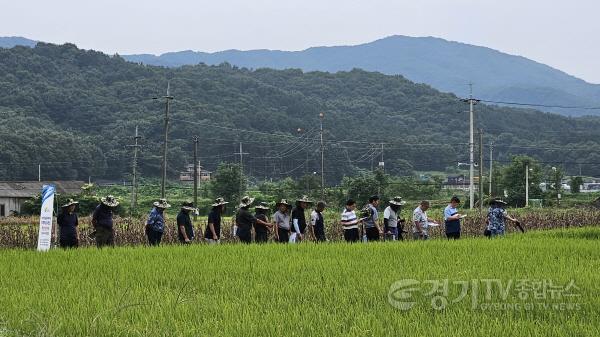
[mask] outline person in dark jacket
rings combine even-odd
[[[323,201],[318,201],[315,208],[311,214],[311,219],[310,223],[311,227],[311,233],[314,240],[318,242],[322,242],[326,241],[324,219],[323,212],[326,207],[326,203]]]
[[[236,226],[237,224],[236,234],[242,243],[251,243],[252,235],[251,230],[253,226],[256,221],[256,219],[248,210],[250,206],[251,206],[255,199],[248,196],[242,198],[236,217]]]
[[[57,218],[57,224],[58,224],[60,233],[59,242],[60,247],[65,248],[76,248],[79,246],[78,233],[78,216],[76,212],[76,208],[79,203],[72,199],[68,199],[67,203],[61,207],[61,212]]]
[[[192,202],[188,201],[182,203],[180,211],[177,216],[176,221],[177,219],[178,237],[180,243],[185,244],[190,244],[195,236],[191,219],[190,214],[192,212],[196,213],[197,211]],[[202,233],[201,230],[199,236],[202,237]]]
[[[208,221],[207,226],[205,230],[205,240],[210,244],[215,244],[220,242],[221,232],[221,217],[225,210],[228,203],[222,197],[218,197],[212,205],[212,209],[208,215]]]
[[[115,197],[109,194],[108,196],[101,198],[101,203],[96,208],[92,216],[92,224],[97,247],[101,248],[105,246],[114,246],[113,212],[113,209],[117,207],[119,203]]]
[[[383,232],[378,223],[378,219],[379,215],[377,208],[379,206],[380,200],[379,196],[375,195],[369,198],[369,203],[366,207],[370,210],[370,215],[365,219],[363,224],[364,228],[364,234],[366,237],[367,241],[379,241],[380,237]]]
[[[269,221],[268,212],[270,208],[266,202],[262,202],[258,205],[254,207],[256,212],[255,215],[256,220],[254,224],[255,236],[255,242],[260,243],[267,243],[269,234],[273,226]]]
[[[292,211],[291,220],[292,222],[290,228],[291,232],[290,239],[290,243],[294,243],[302,241],[304,237],[305,232],[307,225],[305,215],[305,211],[309,206],[313,202],[308,199],[308,196],[304,196],[296,201],[296,208]]]
[[[154,246],[159,246],[164,232],[165,223],[164,214],[164,210],[171,207],[168,203],[166,199],[161,199],[158,201],[154,202],[152,211],[150,213],[146,225],[146,232],[149,244],[149,245]]]

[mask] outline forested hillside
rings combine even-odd
[[[470,92],[467,83],[471,82],[475,84],[474,92],[478,98],[497,101],[520,102],[546,105],[540,109],[565,115],[599,115],[598,109],[565,109],[548,107],[548,105],[596,107],[600,105],[600,85],[588,83],[562,71],[520,56],[512,55],[488,48],[431,37],[391,36],[368,43],[350,46],[315,47],[300,51],[254,50],[244,51],[232,50],[210,53],[187,51],[165,53],[159,56],[145,54],[123,56],[128,60],[152,65],[177,66],[204,63],[210,65],[217,65],[225,61],[241,67],[258,68],[265,67],[277,69],[296,68],[306,71],[326,71],[330,72],[347,71],[356,68],[392,75],[400,74],[417,83],[424,83],[444,92],[451,92],[464,97]]]
[[[42,164],[43,179],[87,179],[90,175],[96,179],[127,179],[131,165],[135,125],[139,126],[142,148],[139,163],[143,176],[159,176],[164,116],[164,100],[152,100],[154,96],[164,96],[168,79],[174,99],[171,106],[169,157],[169,174],[175,178],[185,164],[192,162],[192,136],[199,136],[199,151],[203,166],[212,171],[222,161],[239,161],[239,142],[243,142],[245,172],[257,180],[297,176],[320,171],[319,142],[319,113],[324,113],[325,165],[328,184],[334,184],[357,168],[369,168],[380,161],[382,145],[386,171],[400,175],[412,174],[416,170],[443,170],[468,160],[468,106],[452,94],[443,94],[426,85],[412,83],[401,76],[391,76],[359,70],[335,73],[313,72],[307,73],[297,70],[243,69],[224,64],[217,66],[202,65],[167,68],[128,63],[122,57],[81,50],[70,44],[60,46],[40,43],[34,48],[18,47],[0,50],[0,179],[37,179],[38,162]],[[477,127],[484,129],[487,158],[487,144],[494,140],[494,157],[503,163],[513,154],[529,154],[546,163],[565,166],[567,171],[600,176],[600,149],[597,136],[600,123],[599,118],[571,118],[535,111],[481,105],[476,105]]]

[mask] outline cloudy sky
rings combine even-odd
[[[594,0],[409,0],[292,0],[195,0],[105,0],[99,1],[63,0],[21,0],[3,2],[0,14],[0,36],[20,36],[53,43],[72,42],[82,48],[122,54],[141,53],[159,53],[182,50],[215,51],[227,49],[260,49],[301,50],[312,46],[349,45],[367,42],[390,35],[432,36],[489,47],[513,54],[521,55],[549,65],[594,83],[600,83],[600,0]]]

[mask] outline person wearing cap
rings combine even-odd
[[[109,194],[108,196],[101,198],[101,202],[94,211],[92,217],[92,224],[97,247],[101,248],[105,246],[114,246],[113,212],[113,209],[117,207],[119,203],[115,197]]]
[[[417,208],[413,212],[413,224],[412,228],[413,238],[416,240],[426,240],[429,238],[428,229],[430,223],[437,224],[429,219],[427,215],[427,211],[430,206],[430,202],[426,200],[422,200]]]
[[[383,233],[378,223],[378,213],[377,208],[379,204],[380,200],[379,196],[375,195],[369,198],[369,203],[367,206],[370,210],[370,216],[364,219],[364,224],[367,241],[378,241],[382,233]]]
[[[262,202],[258,204],[260,205],[255,206],[255,216],[256,220],[254,224],[255,236],[255,242],[260,243],[264,243],[268,242],[268,235],[270,230],[273,226],[269,221],[268,215],[267,213],[270,208],[266,202]]]
[[[77,229],[78,227],[78,216],[76,212],[75,213],[76,208],[79,203],[69,198],[66,204],[62,205],[61,209],[61,213],[57,216],[57,222],[60,231],[59,242],[60,247],[65,248],[76,248],[79,246],[78,233]]]
[[[384,232],[386,237],[390,237],[392,241],[400,240],[399,239],[402,229],[398,229],[399,222],[402,221],[398,219],[401,212],[401,206],[407,203],[398,196],[390,200],[388,207],[385,208],[383,216],[384,218]]]
[[[315,208],[312,212],[311,215],[310,227],[312,236],[314,240],[318,242],[322,242],[326,241],[324,221],[323,214],[322,214],[327,205],[324,201],[318,201]]]
[[[490,238],[505,234],[505,220],[507,219],[515,224],[519,222],[514,218],[510,217],[504,208],[507,203],[501,200],[493,199],[490,203],[490,209],[489,207],[488,215],[486,220],[487,228],[486,228]]]
[[[194,232],[192,223],[190,215],[191,212],[195,212],[197,211],[192,202],[188,201],[182,203],[181,209],[176,218],[178,231],[178,238],[181,244],[189,244],[194,238]],[[199,236],[202,237],[202,233],[201,230]]]
[[[307,224],[306,222],[305,211],[308,205],[312,203],[308,198],[308,196],[304,196],[296,201],[296,206],[293,210],[291,215],[292,223],[290,230],[291,230],[290,241],[291,243],[295,243],[303,240]]]
[[[244,196],[240,202],[238,211],[236,215],[236,223],[237,227],[236,234],[240,240],[242,242],[247,244],[251,243],[252,237],[252,230],[253,225],[256,221],[256,218],[249,212],[249,208],[256,199],[248,196]]]
[[[204,237],[207,242],[213,244],[220,242],[221,232],[221,218],[226,209],[227,202],[221,197],[217,197],[212,205],[212,208],[208,215],[208,222]]]
[[[274,215],[275,229],[275,238],[277,242],[282,243],[288,243],[290,234],[290,219],[289,210],[291,206],[286,199],[281,199],[276,205],[277,210]]]
[[[450,203],[444,210],[444,216],[445,230],[446,236],[448,240],[452,239],[456,240],[460,238],[461,230],[461,226],[460,222],[462,215],[458,212],[457,208],[460,203],[460,199],[454,195],[451,199]]]
[[[346,203],[344,210],[341,215],[341,223],[343,227],[344,237],[345,241],[353,243],[359,241],[359,236],[358,223],[362,221],[357,217],[355,212],[356,206],[356,201],[350,198]]]
[[[146,233],[148,240],[149,246],[156,246],[160,245],[160,244],[164,230],[165,223],[164,214],[164,210],[171,207],[168,203],[166,199],[161,199],[153,203],[153,208],[150,213],[147,220],[146,225]]]

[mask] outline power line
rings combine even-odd
[[[600,107],[573,106],[553,105],[541,104],[531,103],[513,102],[501,101],[483,100],[482,98],[481,102],[497,104],[511,105],[522,106],[543,107],[548,108],[573,109],[590,110],[600,110]]]

